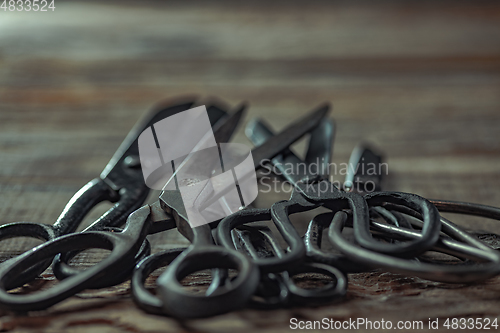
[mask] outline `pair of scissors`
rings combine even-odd
[[[217,221],[209,225],[207,224],[191,228],[184,210],[178,206],[178,201],[172,191],[164,191],[160,197],[163,209],[174,216],[178,231],[191,241],[191,245],[182,253],[177,253],[175,260],[171,261],[176,254],[171,251],[151,256],[143,260],[136,268],[132,281],[134,300],[144,309],[150,312],[168,314],[178,317],[204,317],[224,313],[244,306],[256,288],[259,280],[258,268],[244,255],[233,249],[229,249],[215,245],[211,229],[217,225]],[[328,106],[323,106],[289,126],[272,140],[252,150],[254,168],[259,169],[261,162],[271,158],[278,154],[319,124],[324,115],[328,111]],[[191,294],[183,288],[180,281],[189,274],[204,269],[234,269],[238,271],[237,277],[229,283],[224,283],[204,295]],[[153,269],[161,266],[160,262],[170,264],[166,270],[157,280],[157,287],[160,298],[153,299],[151,294],[148,295],[143,285],[148,273]]]
[[[155,296],[148,291],[144,285],[147,278],[152,272],[158,268],[168,265],[183,252],[186,248],[176,249],[163,251],[150,255],[137,264],[131,279],[131,283],[132,295],[135,302],[139,307],[147,312],[155,314],[165,314],[163,307],[163,302],[161,298]],[[241,107],[238,111],[234,112],[230,118],[225,120],[224,124],[213,130],[214,137],[218,143],[228,141],[234,132],[243,114],[245,107]],[[183,224],[181,220],[179,231],[189,239],[195,236],[190,230],[189,225]],[[182,199],[178,197],[178,193],[167,192],[163,192],[160,196],[160,200],[167,195],[168,197],[162,201],[169,201],[172,197],[180,203],[182,203]],[[207,234],[200,237],[207,238]],[[177,227],[174,223],[174,228]]]
[[[143,184],[141,172],[134,165],[134,160],[138,159],[137,137],[144,128],[151,125],[157,120],[188,109],[192,106],[193,101],[184,101],[170,104],[160,109],[156,109],[131,131],[98,178],[91,180],[73,195],[56,221],[53,225],[38,223],[23,222],[11,223],[0,226],[0,239],[4,239],[16,237],[31,237],[47,241],[51,240],[63,235],[75,232],[80,223],[90,210],[102,201],[109,201],[116,204],[84,230],[103,230],[104,228],[122,225],[129,214],[141,206],[150,190]],[[20,286],[36,277],[50,265],[51,259],[35,264],[6,286],[10,289]],[[96,287],[103,287],[123,278],[119,273],[117,276],[103,278]],[[149,245],[146,243],[139,255],[143,256],[149,254]],[[56,266],[55,273],[59,272]]]
[[[19,256],[0,264],[0,288],[3,292],[0,302],[1,306],[20,311],[40,310],[52,305],[84,289],[101,287],[120,283],[130,275],[135,262],[148,254],[141,250],[139,258],[135,240],[141,243],[146,239],[140,235],[143,229],[128,224],[126,230],[107,227],[121,224],[118,219],[129,212],[131,203],[135,203],[134,198],[143,200],[149,190],[143,183],[141,170],[137,168],[138,156],[137,140],[142,131],[159,120],[190,108],[194,102],[189,102],[163,108],[150,114],[132,130],[102,174],[100,179],[92,181],[73,197],[55,227],[41,224],[11,224],[4,228],[4,235],[10,231],[10,236],[45,236],[46,242]],[[55,287],[34,295],[13,295],[4,293],[19,284],[19,280],[28,281],[36,276],[26,276],[39,271],[42,262],[47,267],[53,255],[68,252],[67,248],[71,249],[70,254],[94,247],[95,243],[97,248],[114,249],[112,255],[95,268],[67,276],[65,280]],[[119,202],[88,228],[81,233],[73,234],[66,228],[77,228],[77,223],[68,216],[74,216],[79,212],[78,207],[93,198],[91,194],[98,194],[108,187],[117,188]],[[227,113],[213,104],[206,109],[212,123],[217,124]],[[152,228],[151,233],[175,227],[174,222],[158,229]],[[138,213],[130,221],[135,221],[143,216]],[[161,211],[159,204],[151,208],[157,212]],[[160,220],[171,220],[156,213]],[[143,220],[140,224],[146,229],[147,223]],[[33,232],[45,229],[45,234]],[[107,237],[114,232],[114,237]],[[163,225],[157,222],[154,226]],[[87,244],[86,239],[90,239]]]
[[[0,268],[0,308],[11,311],[18,311],[22,312],[43,310],[68,298],[85,289],[94,288],[102,280],[135,266],[137,253],[149,232],[161,231],[175,228],[175,224],[171,217],[164,212],[157,201],[154,205],[147,205],[136,210],[128,218],[125,227],[121,232],[97,231],[89,231],[64,235],[48,241],[34,248],[3,264]],[[15,280],[25,271],[42,260],[47,260],[61,252],[82,251],[91,248],[98,248],[112,251],[106,258],[93,266],[61,281],[56,285],[48,289],[32,294],[13,294],[8,292],[6,287],[10,281]]]
[[[341,251],[343,261],[346,256],[354,263],[366,269],[384,268],[390,271],[402,273],[442,282],[464,283],[491,276],[499,270],[493,268],[498,261],[498,255],[487,246],[464,231],[444,217],[440,217],[442,226],[441,231],[441,236],[431,250],[447,254],[465,260],[473,260],[481,262],[489,262],[486,266],[468,264],[457,269],[429,263],[422,263],[416,258],[409,260],[391,257],[363,249],[347,241],[338,231],[340,224],[349,221],[349,216],[336,216],[332,213],[317,215],[311,222],[305,236],[306,246],[318,256],[322,256],[324,260],[332,259],[332,256],[320,251],[318,245],[323,229],[328,228],[333,218],[337,225],[337,230],[332,227],[329,231],[332,244]],[[414,230],[413,223],[417,229],[422,229],[422,215],[409,208],[391,204],[370,207],[370,212],[383,217],[387,223],[381,223],[372,219],[370,226],[375,235],[390,241],[396,240],[403,241],[410,239],[417,239],[424,236]],[[372,189],[380,189],[381,173],[368,176],[362,173],[371,162],[378,165],[381,161],[381,156],[375,153],[365,145],[360,145],[353,152],[350,159],[350,165],[355,166],[346,176],[346,182],[349,188],[363,188],[365,182],[373,181]],[[439,209],[451,212],[464,212],[477,214],[498,219],[500,211],[498,208],[465,203],[429,200],[434,203],[439,203]],[[416,219],[411,221],[397,213],[403,213]]]
[[[138,193],[144,190],[146,197],[149,191],[143,180],[140,166],[138,146],[138,137],[144,129],[148,128],[157,122],[161,120],[186,110],[194,106],[199,103],[195,97],[190,97],[189,102],[185,102],[181,104],[173,104],[173,102],[168,100],[161,103],[155,108],[141,121],[131,130],[125,141],[132,142],[122,144],[102,173],[101,178],[117,193],[131,193]],[[102,215],[97,222],[82,231],[98,230],[122,231],[115,226],[123,225],[126,217],[143,203],[145,199],[121,214],[119,219],[115,219],[111,211],[121,204],[124,205],[123,199],[109,211]],[[78,253],[72,252],[70,253],[58,254],[54,259],[52,268],[57,278],[61,280],[79,273],[81,271],[66,264]],[[224,106],[220,106],[220,102],[213,99],[208,99],[206,108],[209,120],[213,127],[228,115]],[[148,247],[147,252],[143,250],[144,254],[138,257],[138,261],[151,253],[147,240],[145,243]],[[122,274],[121,282],[127,279],[131,272],[131,270]],[[109,285],[116,285],[115,280],[111,280]],[[116,277],[118,282],[120,278],[118,274]],[[108,285],[100,285],[99,288],[104,287]],[[115,221],[110,224],[106,221]],[[134,177],[133,182],[131,177]]]

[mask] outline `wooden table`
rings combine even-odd
[[[332,101],[337,128],[333,163],[346,162],[353,147],[365,139],[384,151],[389,167],[385,189],[413,192],[431,198],[462,200],[494,205],[500,204],[500,7],[499,2],[356,2],[282,2],[271,4],[256,2],[241,4],[227,1],[183,3],[141,2],[80,2],[56,0],[54,12],[0,12],[0,222],[27,221],[53,223],[74,191],[98,175],[135,121],[159,100],[186,94],[218,97],[232,105],[244,100],[251,104],[246,120],[256,116],[265,117],[277,130],[323,101]],[[2,330],[58,332],[173,331],[233,332],[237,330],[267,332],[288,331],[291,316],[304,320],[367,318],[371,320],[424,320],[426,327],[429,318],[463,317],[498,317],[500,313],[500,278],[471,285],[451,285],[385,273],[352,274],[345,301],[323,307],[268,311],[244,310],[204,320],[183,321],[148,315],[136,308],[130,298],[128,283],[104,290],[86,291],[46,311],[24,315],[5,312],[0,320]],[[5,259],[33,246],[32,239],[2,240],[0,254]],[[454,220],[465,227],[500,232],[496,221],[456,216]],[[150,238],[156,251],[186,242],[174,231]],[[75,265],[87,265],[106,253],[94,250],[75,258]],[[49,270],[27,289],[46,288],[55,282]],[[288,194],[261,195],[255,205],[264,207]],[[293,221],[302,232],[311,215],[298,215]],[[110,207],[103,204],[89,215],[86,225]],[[234,141],[248,143],[241,130]]]

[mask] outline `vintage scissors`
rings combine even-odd
[[[102,285],[104,279],[108,285],[112,280],[116,284],[122,282],[115,277],[132,270],[137,260],[137,253],[148,233],[154,233],[175,228],[175,224],[169,215],[163,211],[158,200],[154,205],[147,205],[135,211],[129,216],[126,227],[118,232],[114,229],[109,231],[86,230],[80,233],[72,233],[53,238],[25,253],[4,263],[0,267],[0,306],[11,310],[26,311],[41,310],[51,306],[69,297],[82,290]],[[45,262],[57,253],[74,252],[81,251],[90,248],[101,248],[111,250],[111,254],[102,261],[86,270],[70,276],[54,287],[35,294],[21,295],[15,295],[7,293],[13,280],[18,279],[20,274],[39,262]],[[239,111],[228,117],[221,124],[216,121],[215,126],[221,132],[232,133],[246,106],[242,106]],[[133,135],[135,148],[128,148],[126,152],[137,152],[137,138],[143,130],[163,118],[154,113],[147,121],[133,131]],[[219,119],[224,116],[225,112],[217,108],[212,110],[212,116]],[[127,156],[137,156],[125,154],[114,161],[116,165],[120,165],[125,161]],[[141,171],[135,167],[134,172],[139,173],[141,181],[136,180],[140,185],[137,190],[141,189],[144,185]],[[126,183],[126,179],[118,177],[115,182],[121,184]],[[183,111],[191,105],[176,110],[178,112]],[[135,184],[126,184],[130,186]],[[163,117],[167,116],[163,113]]]
[[[174,217],[178,230],[192,242],[191,246],[174,260],[170,264],[171,254],[157,254],[143,260],[137,267],[132,281],[134,299],[142,308],[154,313],[161,313],[173,315],[177,317],[204,317],[230,311],[244,306],[258,284],[259,276],[257,267],[244,255],[237,251],[216,246],[212,237],[211,230],[217,223],[207,224],[191,228],[184,210],[177,207],[178,202],[173,191],[164,191],[160,197],[163,208]],[[319,124],[328,110],[328,106],[322,106],[312,113],[288,127],[271,141],[252,150],[255,169],[259,168],[262,161],[272,158]],[[198,295],[187,292],[179,282],[188,274],[204,269],[236,269],[238,273],[237,277],[230,283],[221,284],[218,288],[204,295]],[[151,296],[146,294],[143,283],[147,275],[148,267],[159,267],[155,260],[170,263],[168,269],[157,279],[157,288],[161,299],[153,300]]]
[[[11,223],[0,226],[0,239],[16,237],[32,237],[47,241],[75,231],[80,223],[90,210],[102,201],[109,201],[116,204],[84,230],[102,230],[108,227],[114,227],[122,225],[129,214],[142,205],[149,192],[142,179],[142,174],[135,164],[138,157],[137,138],[144,128],[151,125],[157,120],[190,108],[194,102],[184,101],[171,104],[160,109],[153,110],[142,122],[138,123],[128,135],[99,177],[84,185],[70,200],[59,217],[53,225],[25,222]],[[8,284],[9,289],[22,285],[31,280],[45,270],[51,264],[49,259],[33,266]],[[119,279],[123,277],[118,275],[100,280],[99,287],[114,283],[115,279]],[[141,256],[148,255],[149,249],[146,243]]]
[[[141,122],[136,125],[129,134],[124,144],[122,144],[109,163],[101,175],[101,179],[108,183],[115,193],[119,193],[122,198],[116,205],[98,219],[95,223],[83,230],[83,232],[92,230],[121,231],[117,226],[123,225],[125,218],[142,204],[149,192],[149,188],[145,185],[141,171],[139,158],[138,143],[138,137],[144,129],[148,128],[158,121],[188,109],[195,105],[195,99],[187,103],[160,108],[156,108]],[[61,280],[73,275],[79,274],[80,270],[74,268],[67,264],[71,258],[75,256],[77,252],[58,254],[54,259],[52,268],[57,278]],[[210,100],[207,106],[207,111],[208,117],[212,126],[217,126],[221,120],[228,116],[223,107],[219,106],[217,101]],[[126,206],[125,199],[128,193],[137,195],[143,192],[145,193],[141,196],[142,201],[125,211],[116,219],[117,213],[113,210],[118,210],[120,206]],[[122,282],[129,277],[131,271],[123,271]],[[138,261],[150,253],[148,246],[148,252],[138,257]],[[111,279],[108,285],[115,285],[117,280]],[[162,105],[170,104],[172,102],[163,102]],[[106,285],[99,285],[100,289]],[[117,273],[116,278],[121,278]]]
[[[22,312],[44,310],[85,289],[92,288],[103,279],[133,267],[136,261],[136,255],[149,232],[166,230],[175,228],[175,223],[161,208],[158,201],[152,205],[147,205],[133,212],[129,217],[124,229],[120,232],[98,231],[89,231],[78,233],[72,233],[52,239],[15,258],[4,263],[0,268],[0,308],[11,311],[18,311]],[[106,258],[89,268],[60,282],[51,288],[32,294],[14,294],[7,292],[10,281],[17,279],[25,271],[37,263],[50,259],[58,253],[89,249],[90,248],[100,248],[112,251]]]

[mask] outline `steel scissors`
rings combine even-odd
[[[53,225],[25,222],[11,223],[0,226],[0,239],[16,237],[32,237],[47,241],[75,231],[80,223],[90,210],[102,201],[109,201],[116,204],[84,230],[102,230],[108,227],[115,227],[123,224],[128,215],[141,206],[150,190],[143,184],[141,172],[137,169],[134,161],[138,158],[137,137],[145,127],[150,125],[157,120],[190,108],[193,102],[189,101],[182,102],[172,103],[166,107],[155,110],[131,131],[98,178],[92,180],[81,188],[70,200],[59,217]],[[51,260],[50,259],[37,263],[15,279],[6,284],[9,289],[22,285],[31,280],[45,270],[50,264]],[[99,287],[112,284],[124,276],[115,276],[104,279],[99,283]],[[145,243],[141,256],[147,255],[150,247]]]
[[[349,220],[348,216],[336,216],[332,213],[317,215],[310,223],[305,239],[308,249],[312,249],[317,256],[321,256],[326,261],[336,258],[320,251],[318,244],[321,240],[320,236],[324,228],[328,228],[332,219],[338,223],[337,229],[330,227],[329,234],[333,244],[347,257],[362,267],[383,268],[387,270],[444,282],[469,282],[479,278],[484,278],[496,274],[493,268],[498,260],[499,256],[487,246],[464,231],[447,219],[440,217],[442,225],[440,238],[432,249],[434,251],[448,254],[464,260],[486,261],[491,264],[462,267],[455,269],[441,265],[434,265],[430,263],[420,263],[418,259],[408,260],[391,257],[362,249],[342,238],[340,242],[340,234],[336,231],[341,223]],[[422,220],[422,215],[409,208],[391,204],[370,207],[370,212],[382,216],[387,223],[381,223],[375,220],[371,220],[370,225],[372,231],[379,237],[390,241],[397,240],[403,241],[423,237],[420,233],[415,231],[412,224],[418,229],[422,229],[422,222],[418,220],[410,222],[403,216],[398,216],[398,212]],[[449,212],[457,212],[480,215],[495,218],[499,217],[500,210],[496,208],[466,203],[430,200],[434,203],[439,203],[440,208]],[[348,174],[345,181],[353,188],[359,188],[361,183],[373,180],[375,189],[380,189],[381,175],[374,174],[368,177],[360,172],[366,169],[362,166],[351,169],[356,171]],[[381,156],[376,154],[364,145],[360,145],[353,151],[349,164],[358,166],[364,163],[380,162]],[[481,275],[487,271],[487,275]],[[477,269],[476,274],[472,274]]]
[[[150,209],[157,214],[151,214],[152,221],[162,221],[166,223],[155,223],[149,232],[154,233],[176,227],[173,221],[162,212],[160,205],[146,206],[130,215],[126,228],[122,230],[115,228],[109,228],[101,221],[108,221],[111,215],[124,210],[124,202],[120,202],[98,220],[103,231],[94,230],[89,227],[80,233],[71,233],[57,237],[54,235],[44,243],[23,254],[4,263],[0,267],[0,306],[19,311],[39,310],[50,306],[84,289],[100,286],[118,284],[131,273],[134,264],[138,261],[136,243],[142,244],[149,227],[147,223]],[[34,295],[12,295],[5,292],[15,287],[14,283],[36,264],[50,262],[51,257],[62,252],[68,252],[75,253],[93,247],[113,250],[110,256],[92,268],[72,275],[53,288]],[[184,103],[179,106],[166,108],[153,113],[131,131],[122,145],[110,163],[113,168],[107,168],[102,174],[109,175],[112,181],[111,186],[119,184],[125,186],[133,193],[137,194],[145,191],[142,176],[136,165],[130,170],[122,171],[123,165],[128,166],[137,162],[137,139],[143,129],[168,116],[191,107],[192,103]],[[207,110],[212,122],[216,123],[227,113],[215,106],[210,106]],[[125,173],[120,177],[116,170]],[[50,228],[41,230],[54,231]],[[128,194],[122,190],[121,195]],[[25,276],[22,280],[30,280]],[[103,180],[94,182],[99,184]],[[42,229],[44,225],[40,224]]]
[[[131,144],[122,144],[119,149],[101,175],[116,193],[138,193],[144,191],[147,197],[149,190],[144,183],[140,169],[139,153],[137,141],[139,136],[143,130],[151,126],[158,121],[188,109],[195,105],[195,98],[188,103],[184,103],[177,106],[168,101],[161,103],[161,105],[171,105],[162,108],[157,106],[142,122],[137,124],[127,137]],[[124,219],[144,202],[144,197],[141,202],[121,214],[120,218],[115,221],[113,213],[109,212],[121,204],[124,205],[121,201],[110,210],[103,215],[94,224],[83,230],[83,232],[92,230],[121,231],[117,226],[123,225]],[[52,268],[57,278],[61,280],[73,275],[77,274],[81,271],[68,265],[69,260],[77,254],[77,252],[71,252],[57,255],[54,259]],[[212,126],[217,126],[221,120],[228,116],[223,107],[219,106],[217,101],[210,100],[207,109],[207,113]],[[129,270],[122,275],[122,282],[130,275],[131,271]],[[138,257],[138,261],[151,253],[148,246],[148,252]],[[114,279],[108,284],[115,285]],[[100,228],[99,224],[105,226]],[[123,192],[125,188],[128,192]],[[120,171],[123,175],[118,174]]]
[[[0,308],[12,311],[32,311],[43,310],[85,289],[92,288],[102,279],[133,267],[136,261],[136,255],[149,232],[167,230],[175,227],[175,223],[161,208],[158,202],[152,205],[147,205],[135,211],[129,216],[125,227],[121,232],[89,231],[64,235],[48,241],[20,255],[14,259],[4,263],[0,268]],[[7,282],[17,279],[25,271],[42,260],[46,260],[61,252],[84,250],[89,248],[96,248],[107,249],[111,251],[108,257],[91,267],[62,281],[54,287],[32,294],[12,294],[7,292]]]

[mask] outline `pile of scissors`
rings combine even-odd
[[[252,151],[255,169],[268,168],[294,187],[290,198],[262,208],[247,207],[209,224],[191,227],[187,217],[178,207],[178,193],[163,190],[156,202],[144,205],[150,189],[144,183],[140,164],[138,143],[139,135],[159,120],[189,109],[197,104],[194,100],[165,104],[155,109],[133,128],[99,177],[86,184],[72,197],[54,224],[20,222],[0,225],[0,240],[15,237],[33,237],[45,241],[40,245],[0,264],[0,308],[11,311],[23,312],[44,310],[86,289],[107,288],[131,279],[132,296],[137,305],[146,312],[183,318],[209,317],[247,307],[268,308],[315,305],[341,301],[348,288],[348,274],[380,270],[449,283],[468,283],[487,279],[500,273],[500,255],[495,249],[442,216],[440,212],[473,215],[500,220],[500,208],[470,203],[427,199],[414,194],[381,190],[383,173],[368,174],[364,165],[381,163],[382,157],[366,145],[360,145],[352,153],[344,186],[339,186],[329,181],[329,170],[334,134],[334,124],[328,116],[329,106],[325,104],[295,121],[277,134],[262,120],[254,119],[247,124],[245,132],[255,147]],[[229,142],[246,109],[244,103],[231,111],[214,104],[206,107],[216,142]],[[186,248],[176,248],[152,254],[148,236],[175,229],[192,243]],[[36,278],[51,265],[59,283],[52,287],[35,293],[21,294],[11,292]],[[79,253],[93,247],[112,251],[105,259],[83,271],[67,264]],[[207,290],[196,293],[185,288],[182,283],[183,278],[203,270],[210,270],[212,278]],[[288,217],[292,214],[314,210],[321,207],[323,211],[311,220],[305,235],[301,235]],[[81,233],[75,231],[91,209],[104,200],[115,204]],[[310,140],[303,160],[289,147],[307,134]],[[157,269],[165,266],[166,270],[156,279],[156,294],[151,293],[145,286],[146,279]],[[424,255],[429,251],[439,252],[457,258],[451,264]],[[317,277],[313,288],[298,279],[301,274],[305,280]],[[326,249],[322,241],[325,236],[332,249]],[[364,190],[369,182],[371,190]]]

